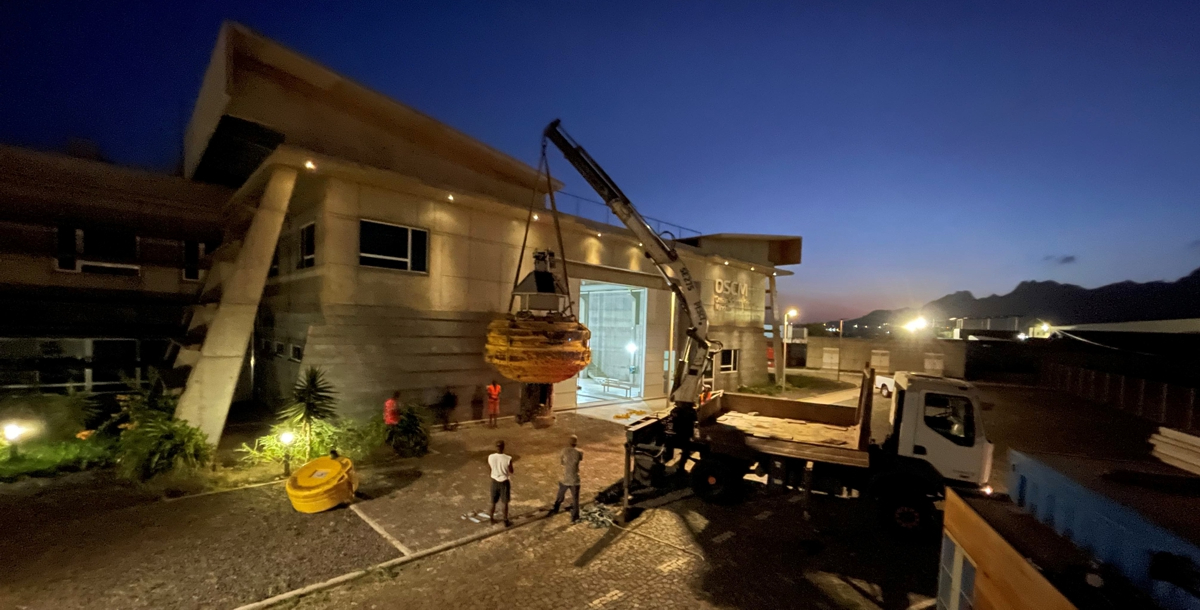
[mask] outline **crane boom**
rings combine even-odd
[[[600,196],[615,215],[640,241],[646,255],[654,262],[670,288],[678,297],[689,320],[686,343],[680,359],[683,365],[677,370],[671,393],[671,401],[680,406],[695,406],[702,392],[703,375],[712,360],[713,351],[720,349],[720,344],[708,338],[709,320],[702,301],[700,284],[695,280],[675,249],[661,238],[634,207],[630,201],[594,159],[561,128],[560,120],[556,119],[545,128],[543,136],[554,144]]]

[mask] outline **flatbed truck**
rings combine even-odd
[[[866,369],[856,407],[821,404],[759,395],[719,392],[699,406],[697,428],[688,449],[699,456],[689,475],[694,493],[706,501],[731,504],[741,498],[747,474],[765,475],[768,489],[786,488],[863,497],[875,500],[885,522],[905,531],[926,528],[947,485],[990,493],[989,480],[993,447],[986,437],[981,416],[982,404],[978,391],[966,381],[915,373],[897,372],[889,410],[889,426],[879,443],[872,440],[871,417],[873,406],[874,370]],[[670,417],[650,416],[627,426],[627,445],[631,453],[666,456],[655,448],[671,437]]]

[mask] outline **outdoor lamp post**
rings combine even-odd
[[[7,423],[3,428],[5,440],[9,443],[10,454],[9,459],[14,461],[18,456],[18,450],[17,441],[28,431],[25,427],[15,423]]]
[[[784,319],[784,323],[781,329],[782,335],[781,339],[782,353],[777,356],[782,356],[782,378],[779,383],[780,387],[786,390],[786,372],[788,360],[788,344],[792,336],[792,333],[789,318],[798,317],[798,310],[795,308],[790,308],[785,312]]]
[[[284,453],[283,460],[284,470],[283,474],[286,477],[290,476],[290,461],[291,457],[290,452],[290,448],[295,439],[295,435],[291,432],[284,432],[279,435],[279,439],[284,448]]]

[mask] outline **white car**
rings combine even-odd
[[[895,382],[894,378],[889,376],[877,375],[875,378],[875,389],[879,391],[884,398],[890,398],[895,390]]]

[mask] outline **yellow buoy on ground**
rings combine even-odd
[[[327,510],[352,500],[360,482],[351,460],[344,457],[323,456],[306,463],[294,472],[286,482],[286,491],[295,510],[305,513],[314,513]]]
[[[589,365],[591,355],[589,344],[591,333],[584,325],[576,321],[553,317],[519,316],[510,315],[490,322],[484,351],[485,361],[492,365],[506,378],[527,383],[552,384],[568,379]]]

